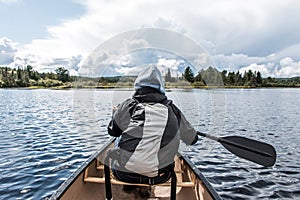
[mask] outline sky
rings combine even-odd
[[[218,70],[237,71],[243,71],[247,70],[260,71],[264,77],[289,77],[300,76],[300,0],[247,0],[243,1],[235,0],[145,0],[141,1],[135,0],[45,0],[0,0],[0,66],[14,67],[32,65],[35,70],[42,71],[52,71],[60,66],[64,66],[73,74],[77,74],[83,64],[95,50],[100,46],[107,48],[104,44],[112,44],[115,38],[124,33],[143,28],[161,29],[177,33],[201,46],[210,56]],[[115,72],[124,73],[130,68],[136,67],[137,58],[139,58],[139,63],[150,62],[177,68],[183,63],[184,56],[168,56],[164,54],[150,58],[146,56],[118,55],[112,55],[119,58],[119,66]],[[173,40],[160,41],[170,46],[175,45]],[[138,47],[143,47],[144,41],[138,39]],[[111,52],[102,54],[102,58],[112,56]],[[121,43],[127,40],[127,35]]]

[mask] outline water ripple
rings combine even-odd
[[[94,91],[90,96],[86,90],[85,95],[92,98],[87,102],[94,100],[92,109],[87,109],[91,104],[86,105],[79,99],[74,99],[74,91],[32,90],[0,90],[0,111],[1,115],[0,134],[0,154],[1,158],[0,167],[0,199],[47,199],[60,185],[66,179],[96,150],[104,144],[109,137],[106,133],[106,126],[111,117],[111,96],[127,97],[132,93],[127,91],[119,91],[118,96],[111,91],[104,90]],[[265,168],[236,157],[226,150],[218,143],[202,139],[196,145],[185,151],[196,165],[205,175],[223,199],[300,199],[300,162],[299,137],[300,123],[296,123],[300,119],[299,104],[300,94],[299,90],[260,90],[222,90],[213,92],[225,92],[227,113],[224,119],[225,123],[224,127],[213,127],[214,131],[223,128],[221,135],[237,135],[249,137],[271,143],[276,147],[278,155],[276,166],[269,168]],[[214,115],[211,106],[207,103],[199,106],[203,112],[199,113],[189,112],[193,109],[186,106],[183,110],[193,125],[203,132],[210,130],[212,125],[211,119]],[[205,103],[209,91],[197,90],[199,97]],[[181,98],[191,99],[188,93],[184,93]]]

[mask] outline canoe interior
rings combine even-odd
[[[104,168],[103,164],[99,161],[103,161],[106,155],[107,150],[113,147],[113,140],[112,140],[85,163],[75,174],[62,185],[56,193],[54,193],[50,199],[73,200],[82,200],[87,199],[92,200],[97,199],[97,200],[101,199],[105,200]],[[183,156],[179,155],[175,157],[175,170],[177,178],[176,200],[203,200],[220,199],[220,198],[204,177],[194,165],[187,159]],[[123,189],[124,182],[117,181],[111,174],[112,189],[113,199],[122,200],[136,200],[149,199],[163,200],[170,199],[170,183],[166,183],[164,184],[151,186],[147,185],[140,185],[139,188],[144,187],[151,188],[151,192],[150,197],[145,198],[141,197],[137,189],[130,192],[125,192]]]

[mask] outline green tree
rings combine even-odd
[[[263,79],[261,73],[258,71],[256,75],[256,80],[257,84],[261,85],[263,81]]]
[[[235,77],[235,73],[233,72],[229,72],[228,75],[227,81],[228,80],[227,84],[231,86],[234,85],[236,85]]]
[[[206,70],[202,71],[202,77],[205,82],[206,85],[213,86],[222,86],[224,85],[222,77],[222,74],[216,69],[210,66]]]
[[[172,78],[170,68],[168,68],[168,70],[165,76],[165,81],[168,82],[172,82],[173,81]]]
[[[66,82],[70,80],[69,71],[63,67],[58,67],[55,71],[57,75],[57,79],[63,82]]]
[[[249,82],[249,85],[252,86],[257,86],[256,77],[254,76],[252,76]]]
[[[222,77],[224,85],[228,85],[227,74],[227,70],[223,70],[222,73]],[[228,74],[228,76],[229,76],[229,75]]]
[[[31,78],[32,80],[33,67],[31,65],[27,65],[26,70],[27,74],[30,80]]]
[[[240,74],[238,70],[235,74],[235,85],[238,86],[243,86],[244,84],[244,79],[243,79],[241,74]]]
[[[206,84],[202,77],[202,76],[201,72],[198,72],[198,73],[194,78],[193,86],[198,87],[205,86]]]
[[[2,83],[3,81],[2,85],[5,87],[9,87],[8,81],[9,83],[8,72],[8,67],[5,67],[4,70],[2,68]]]
[[[244,86],[253,86],[255,83],[255,77],[253,72],[251,71],[253,70],[249,70],[244,72],[244,78],[243,76],[244,82]]]
[[[197,72],[199,73],[195,76],[194,81],[197,82],[203,82],[202,76],[200,72]]]
[[[184,72],[183,74],[183,78],[187,81],[191,83],[195,82],[194,81],[194,75],[191,68],[189,67],[187,67]]]
[[[22,71],[18,66],[17,73],[17,80],[21,80],[22,78]]]

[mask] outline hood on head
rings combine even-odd
[[[158,90],[160,93],[165,94],[165,90],[164,81],[160,72],[157,68],[156,66],[151,65],[147,67],[141,72],[140,73],[135,81],[134,86],[136,90],[137,90],[143,87],[150,87]]]

